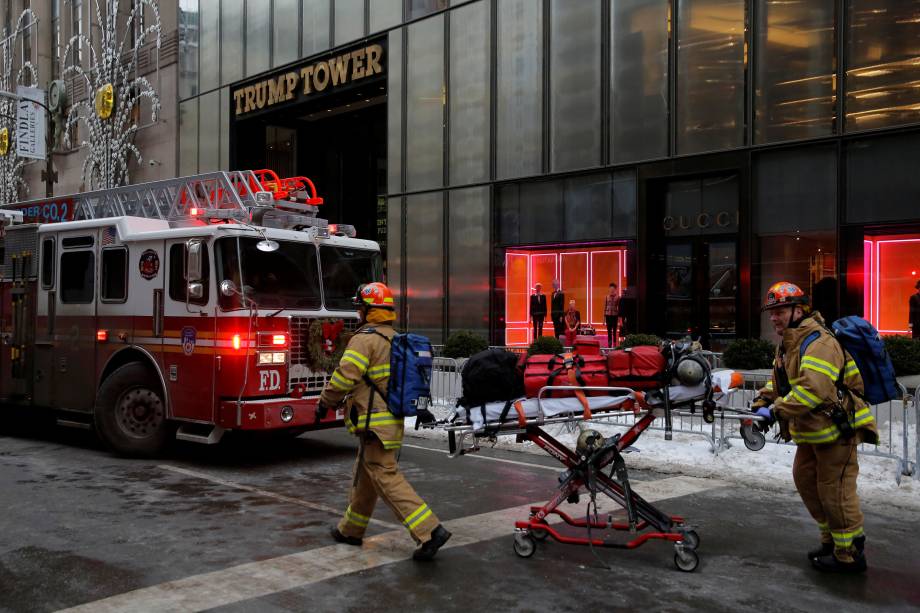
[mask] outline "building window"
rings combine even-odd
[[[60,272],[61,302],[67,304],[88,304],[94,301],[94,282],[95,276],[94,253],[90,251],[77,251],[75,252],[66,252],[61,255]]]
[[[261,2],[246,2],[246,20],[245,24],[246,40],[246,48],[245,59],[247,76],[251,76],[262,72],[268,69],[270,65],[271,39],[270,20],[271,14]],[[243,59],[239,55],[237,61]]]
[[[51,24],[53,47],[51,56],[52,68],[51,80],[60,78],[62,70],[59,56],[62,51],[61,44],[61,31],[60,8],[61,0],[51,0]]]
[[[917,43],[920,38],[920,0],[853,0],[847,3],[848,14],[846,80],[846,127],[847,131],[871,129],[920,122],[920,47]]]
[[[677,153],[684,154],[729,149],[742,146],[744,142],[745,62],[745,0],[682,0],[678,8],[677,108]]]
[[[836,223],[837,177],[836,163],[837,157],[835,148],[823,147],[764,153],[754,159],[755,207],[754,211],[755,257],[752,284],[761,300],[772,284],[784,280],[797,284],[811,297],[813,305],[829,322],[837,317]],[[766,313],[760,316],[761,337],[771,341],[777,341]]]
[[[83,36],[83,17],[82,0],[71,0],[71,37]],[[78,65],[82,65],[82,41],[78,40],[72,48],[72,54],[70,60],[70,65],[74,66]]]
[[[832,0],[814,0],[808,3],[794,3],[759,0],[757,14],[757,48],[755,61],[754,140],[759,143],[819,137],[833,133],[835,121],[835,40],[834,31],[836,2]]]
[[[917,171],[917,161],[920,157],[920,135],[911,133],[854,141],[846,143],[846,178],[847,184],[846,220],[851,223],[893,221],[920,221],[920,175]]]
[[[207,112],[201,113],[199,119],[198,160],[198,167],[197,172],[210,172],[220,169],[220,111],[218,111],[220,103],[220,92],[216,90],[199,97],[198,101],[201,108],[207,109]]]
[[[335,0],[335,11],[334,16],[335,34],[334,41],[337,46],[357,39],[364,35],[365,28],[364,19],[364,0]]]
[[[636,161],[668,156],[668,108],[669,0],[611,0],[611,159],[616,162]]]
[[[448,5],[448,0],[408,0],[409,9],[408,14],[408,19],[410,20],[425,16],[433,12],[446,9]]]
[[[300,17],[298,0],[274,0],[273,9],[273,66],[280,66],[295,61],[299,55],[299,35]]]
[[[179,97],[183,99],[198,95],[199,39],[199,23],[198,0],[181,0],[179,7],[178,24],[179,43],[180,49],[178,60],[179,78]]]
[[[101,298],[102,302],[124,302],[127,297],[127,286],[128,282],[127,267],[128,250],[124,248],[116,248],[112,249],[104,249],[102,253]]]
[[[369,30],[371,33],[378,32],[400,24],[402,21],[402,14],[403,4],[402,0],[374,0],[369,2],[369,19],[370,17]]]
[[[200,24],[199,53],[201,70],[199,74],[199,91],[205,92],[218,88],[220,79],[220,5],[219,0],[200,0],[199,19]]]
[[[449,285],[448,326],[451,331],[470,330],[488,339],[490,306],[490,259],[491,249],[489,191],[488,186],[449,191],[448,225],[449,229]]]
[[[221,0],[221,84],[225,85],[240,80],[244,73],[244,55],[243,44],[245,32],[244,23],[244,0]]]
[[[444,78],[444,29],[443,14],[408,26],[407,101],[406,147],[407,189],[414,190],[438,187],[443,184],[443,168]]]
[[[179,159],[178,166],[180,176],[187,176],[197,174],[198,170],[198,98],[179,103]]]
[[[401,313],[402,294],[402,256],[403,232],[402,197],[387,199],[387,220],[385,250],[386,261],[385,276],[385,281],[394,294],[395,306],[397,313]]]
[[[403,89],[403,55],[402,50],[403,33],[402,28],[389,32],[387,51],[388,55],[387,62],[388,77],[387,82],[387,192],[392,193],[403,192],[402,171],[403,116],[402,111]]]
[[[488,3],[481,1],[458,8],[452,12],[450,24],[450,137],[449,141],[450,157],[450,182],[455,185],[488,180],[490,168],[490,112],[489,108],[490,92],[490,16]]]
[[[187,299],[188,285],[186,274],[186,258],[187,252],[185,243],[178,243],[170,246],[169,295],[172,300],[185,303]],[[202,278],[199,282],[203,285],[203,294],[201,298],[188,298],[188,302],[199,305],[206,305],[209,299],[210,281],[210,269],[208,247],[205,243],[201,250]]]
[[[543,45],[542,38],[543,20],[542,3],[529,0],[506,0],[498,4],[498,48],[497,71],[496,166],[499,179],[540,173],[542,169],[543,147]]]
[[[407,289],[406,306],[407,311],[406,324],[407,328],[429,337],[434,344],[442,341],[444,287],[443,252],[444,216],[443,193],[437,192],[406,197],[406,260],[412,264],[407,268],[405,281]]]
[[[550,137],[550,165],[553,172],[597,166],[600,162],[601,146],[601,7],[598,2],[572,2],[568,0],[552,0],[550,4]]]
[[[330,0],[302,0],[301,4],[302,16],[302,56],[306,57],[330,48]]]

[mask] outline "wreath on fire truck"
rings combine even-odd
[[[321,320],[317,319],[311,322],[308,329],[308,335],[306,347],[307,351],[307,366],[314,372],[331,372],[336,368],[352,335],[344,330],[344,320]]]

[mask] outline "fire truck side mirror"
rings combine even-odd
[[[187,241],[187,263],[186,278],[189,284],[191,292],[191,285],[202,280],[203,276],[202,265],[202,241],[195,239]]]

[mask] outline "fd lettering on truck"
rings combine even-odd
[[[383,277],[379,248],[375,242],[356,238],[353,226],[329,223],[318,215],[323,202],[308,177],[280,178],[270,170],[217,172],[0,207],[0,309],[0,334],[7,344],[0,354],[0,403],[55,410],[62,425],[91,425],[111,450],[127,455],[152,456],[172,439],[215,444],[227,430],[276,430],[294,433],[341,424],[341,413],[314,424],[317,397],[332,372],[324,368],[341,344],[326,338],[325,329],[354,330],[359,322],[350,300],[357,286]]]

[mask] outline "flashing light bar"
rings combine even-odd
[[[96,340],[99,342],[107,342],[108,338],[108,334],[107,330],[102,329],[104,330],[97,330],[96,335]]]

